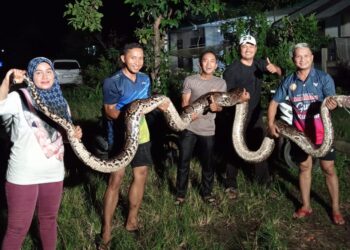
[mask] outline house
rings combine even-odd
[[[188,27],[184,27],[170,32],[168,40],[169,41],[169,45],[171,68],[185,68],[183,69],[198,71],[198,58],[201,52],[207,49],[211,49],[217,52],[222,51],[223,47],[223,43],[224,39],[222,34],[220,28],[224,21],[216,21],[218,22],[207,23],[198,25],[194,24]]]
[[[350,67],[350,0],[317,0],[313,1],[307,0],[288,8],[271,11],[265,14],[272,25],[278,25],[283,17],[288,16],[290,20],[296,19],[301,15],[305,16],[315,14],[325,34],[331,37],[332,41],[328,49],[326,61],[332,65],[332,62],[337,64],[340,62]],[[201,52],[206,49],[211,49],[221,54],[223,49],[226,45],[224,36],[220,29],[221,25],[229,20],[223,20],[199,25],[196,24],[170,31],[168,38],[168,49],[170,53],[170,63],[172,68],[182,68],[189,70],[198,71],[198,57]]]
[[[315,14],[324,33],[331,38],[331,43],[329,46],[328,56],[327,61],[332,62],[336,62],[346,63],[350,65],[350,0],[318,0],[316,1],[312,1],[294,12],[290,13],[288,16],[290,20],[294,20],[300,15],[306,16],[311,14]]]

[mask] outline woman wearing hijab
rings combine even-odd
[[[57,238],[57,217],[63,189],[64,169],[63,155],[64,151],[62,136],[54,123],[45,118],[36,111],[36,105],[29,91],[25,88],[9,93],[10,83],[10,77],[12,73],[16,84],[22,82],[26,71],[11,68],[7,73],[0,87],[0,116],[12,116],[11,130],[10,134],[13,145],[11,149],[6,176],[5,190],[8,208],[8,221],[6,233],[2,245],[2,249],[20,249],[31,224],[35,210],[37,210],[39,232],[43,249],[55,249]],[[71,118],[68,105],[62,94],[52,63],[48,58],[38,57],[31,60],[28,65],[27,74],[34,83],[36,90],[44,103],[52,111],[71,122]],[[82,135],[81,129],[78,125],[75,129],[75,136],[80,139]]]

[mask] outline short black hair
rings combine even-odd
[[[214,55],[217,62],[218,58],[215,52],[211,50],[206,50],[204,51],[200,54],[199,61],[201,65],[201,63],[203,58],[206,54],[210,54],[209,53]]]
[[[143,47],[138,43],[134,42],[132,43],[128,43],[124,45],[123,51],[123,55],[127,55],[126,54],[128,51],[129,50],[136,48],[142,49],[143,51]]]

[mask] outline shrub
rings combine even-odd
[[[93,65],[88,65],[84,72],[84,81],[87,86],[95,88],[100,87],[104,79],[114,73],[118,69],[120,65],[119,61],[120,53],[116,49],[112,48],[111,48],[106,51],[105,55],[101,55],[98,59],[98,63]]]

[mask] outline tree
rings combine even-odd
[[[139,15],[142,26],[136,30],[136,34],[140,42],[146,46],[150,44],[151,54],[153,54],[152,62],[148,65],[151,73],[151,77],[155,85],[159,87],[161,79],[160,74],[162,62],[166,61],[167,57],[164,57],[164,49],[168,30],[172,28],[177,28],[184,19],[189,15],[200,16],[207,18],[210,18],[213,14],[218,15],[223,10],[224,6],[219,0],[182,0],[184,1],[176,0],[156,0],[152,1],[136,0],[125,0],[124,2],[131,5],[135,10],[131,15]]]
[[[72,26],[75,30],[88,31],[92,33],[97,41],[101,44],[101,46],[105,49],[107,48],[105,44],[102,40],[100,33],[99,33],[102,29],[101,22],[103,14],[99,12],[99,8],[103,5],[102,0],[75,0],[75,4],[69,3],[66,5],[66,9],[63,16],[67,18],[68,24]]]
[[[177,28],[184,19],[189,15],[198,16],[209,18],[213,15],[218,15],[224,8],[224,4],[217,0],[155,0],[151,1],[139,0],[124,0],[124,4],[129,4],[136,10],[130,14],[139,16],[141,27],[135,30],[136,35],[141,43],[145,46],[147,55],[146,67],[150,72],[153,84],[158,90],[158,92],[166,92],[166,87],[162,86],[161,82],[167,74],[165,72],[164,77],[160,77],[162,66],[166,65],[167,60],[167,56],[164,49],[168,30],[172,28]],[[67,10],[64,14],[68,19],[70,25],[78,30],[101,31],[102,28],[101,23],[102,14],[97,10],[102,6],[102,0],[75,0],[74,4],[70,3],[66,5]]]
[[[227,46],[224,52],[223,58],[224,64],[229,65],[235,59],[239,59],[238,42],[240,37],[245,34],[251,34],[257,39],[258,49],[256,57],[261,58],[269,57],[270,60],[280,66],[288,74],[294,71],[295,67],[291,57],[291,52],[292,48],[296,43],[303,42],[307,42],[315,53],[319,52],[321,47],[327,47],[329,42],[329,38],[320,32],[320,28],[316,16],[313,14],[305,17],[300,15],[299,17],[292,21],[287,17],[282,18],[279,22],[272,25],[267,21],[267,16],[263,13],[253,15],[234,19],[232,21],[224,23],[221,29],[224,34],[225,39],[229,42],[231,46]],[[268,94],[271,89],[276,89],[279,79],[274,75],[267,75],[263,77],[267,84],[263,84],[263,92]]]
[[[101,20],[104,15],[97,10],[102,6],[102,0],[75,0],[74,4],[70,3],[66,5],[67,10],[64,13],[64,17],[67,17],[68,21],[68,24],[72,25],[76,30],[87,30],[87,29],[91,32],[98,31],[102,31]]]

